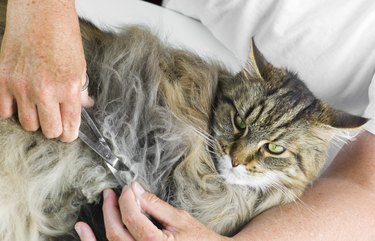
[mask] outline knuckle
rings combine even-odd
[[[66,119],[65,120],[63,123],[63,132],[61,135],[60,140],[63,142],[71,142],[78,138],[78,137],[80,122],[78,118],[70,118],[70,121],[69,118],[64,118],[64,115],[62,119]]]
[[[67,92],[72,94],[75,95],[80,95],[81,91],[82,91],[82,87],[83,83],[80,76],[78,79],[77,77],[73,77],[69,79],[71,80],[70,81],[66,81],[66,84],[64,88]]]
[[[24,129],[25,130],[31,132],[37,131],[39,127],[38,123],[35,123],[35,121],[33,122],[29,121],[25,122],[21,121],[23,122],[20,121],[22,126]]]
[[[20,93],[26,92],[27,88],[27,84],[26,82],[21,80],[16,80],[18,81],[13,81],[12,85],[15,92]]]
[[[125,215],[122,215],[122,220],[125,225],[134,224],[136,220],[136,216],[133,214],[129,214]]]
[[[191,218],[190,212],[189,214],[187,211],[186,211],[182,209],[177,209],[177,216],[181,218],[183,220]]]
[[[54,139],[59,137],[60,136],[62,132],[58,129],[43,129],[42,131],[46,138],[50,139]]]
[[[45,89],[38,90],[36,95],[35,96],[37,103],[42,104],[40,105],[47,106],[51,101],[51,92],[49,88],[45,88]]]
[[[43,132],[44,136],[48,139],[55,139],[59,137],[59,135],[53,132]]]
[[[159,240],[159,236],[157,234],[153,233],[145,233],[143,239],[146,241],[152,241]]]
[[[3,86],[2,87],[0,83],[0,118],[7,118],[11,116],[12,116],[15,111],[15,103],[13,97],[6,91],[8,90],[1,89]]]
[[[73,81],[69,86],[69,87],[72,92],[76,91],[80,93],[82,88],[82,81],[80,79],[77,81]]]
[[[0,70],[0,84],[2,85],[6,84],[8,77],[4,72]]]
[[[12,72],[8,66],[2,62],[1,61],[0,70],[0,83],[7,80],[8,78],[9,80],[10,74]]]
[[[6,79],[1,76],[0,77],[0,86],[3,88],[8,88],[7,81],[7,79]]]
[[[6,92],[0,91],[0,118],[7,118],[11,116],[12,116],[15,111],[15,102],[13,98],[13,97]]]
[[[4,108],[0,107],[0,117],[1,119],[5,119],[11,117],[13,114],[14,113],[12,109],[10,108]]]
[[[106,231],[106,236],[109,241],[119,241],[121,240],[121,236],[119,231],[115,228],[111,227],[108,227]]]
[[[77,133],[73,132],[75,133],[66,134],[66,132],[64,131],[60,138],[60,141],[67,143],[68,143],[72,142],[78,138],[78,131]]]
[[[2,81],[1,85],[6,85],[10,91],[17,93],[22,93],[26,92],[28,83],[26,78],[25,78],[21,76],[16,76],[14,73],[13,75],[1,76],[0,78]]]
[[[6,82],[5,79],[3,79],[0,75],[0,84],[2,91],[0,92],[4,93],[8,87]]]
[[[80,112],[76,111],[71,111],[73,112],[66,112],[62,114],[63,123],[63,127],[64,131],[69,132],[73,132],[77,131],[80,125]]]
[[[27,131],[36,131],[38,127],[37,126],[37,120],[30,115],[26,115],[21,113],[19,115],[19,120],[23,128]]]
[[[160,200],[157,196],[152,193],[147,193],[147,194],[143,196],[150,202],[155,203],[159,203],[160,201]]]

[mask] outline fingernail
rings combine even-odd
[[[132,186],[133,191],[135,195],[138,199],[141,198],[142,195],[145,191],[143,187],[137,182],[134,182]]]
[[[74,226],[75,230],[80,237],[81,235],[81,227],[80,229],[79,224],[77,224]]]
[[[142,186],[138,183],[137,182],[133,182],[131,186],[132,186],[132,189],[135,196],[135,200],[137,204],[137,205],[140,209],[142,212],[142,209],[140,201],[142,195],[145,191]]]
[[[108,198],[110,190],[109,192],[109,189],[105,189],[103,192],[103,199],[106,200]]]

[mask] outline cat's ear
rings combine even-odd
[[[323,112],[323,113],[320,117],[320,121],[324,124],[339,129],[346,129],[348,130],[352,129],[356,129],[360,127],[365,124],[368,120],[368,119],[363,117],[350,114],[343,111],[333,109],[333,108],[326,104],[322,104]]]
[[[250,49],[248,60],[243,72],[248,75],[254,76],[260,79],[267,81],[274,79],[277,79],[286,75],[286,71],[283,70],[275,67],[267,61],[263,54],[259,50],[256,45],[253,37],[251,40]]]

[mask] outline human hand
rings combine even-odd
[[[123,191],[118,201],[115,193],[111,190],[104,190],[104,196],[103,212],[107,238],[110,241],[162,241],[166,240],[170,241],[177,240],[190,241],[203,240],[228,241],[232,239],[221,236],[206,227],[186,212],[175,208],[170,205],[149,192],[145,192],[141,186],[137,183],[132,183],[131,185],[124,187]],[[81,241],[96,241],[95,237],[88,225],[82,222],[78,222],[75,227],[80,237]],[[149,220],[145,214],[152,216],[162,224],[163,230],[159,229]]]
[[[28,131],[36,131],[40,126],[44,135],[48,138],[58,138],[66,143],[72,141],[78,137],[78,130],[80,123],[80,116],[81,104],[85,106],[92,105],[92,101],[88,96],[87,90],[81,93],[82,84],[86,81],[86,66],[78,20],[73,0],[64,1],[52,0],[9,0],[7,10],[7,21],[0,54],[0,118],[8,118],[18,111],[18,118],[23,128]]]

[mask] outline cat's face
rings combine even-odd
[[[255,74],[245,70],[238,74],[235,78],[220,81],[212,117],[212,135],[214,140],[213,149],[217,170],[224,179],[229,183],[249,186],[263,189],[271,186],[305,184],[315,178],[319,173],[325,161],[328,143],[334,133],[332,127],[349,128],[359,126],[365,122],[364,118],[352,116],[341,112],[337,112],[316,98],[298,78],[297,76],[284,70],[278,69],[269,64],[260,53],[256,52],[253,56],[257,69]]]
[[[291,75],[284,79],[286,85],[275,89],[263,82],[255,79],[249,80],[245,75],[241,74],[234,79],[219,85],[220,90],[217,96],[217,101],[212,120],[212,134],[215,140],[214,151],[216,155],[216,162],[219,173],[230,183],[247,185],[255,187],[260,187],[272,185],[278,180],[287,176],[295,178],[309,179],[317,174],[323,164],[327,143],[329,136],[322,138],[320,130],[308,121],[312,110],[316,112],[320,104],[296,77]],[[305,162],[315,162],[312,166]]]

